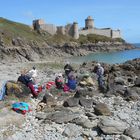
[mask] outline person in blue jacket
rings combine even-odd
[[[68,78],[67,86],[71,89],[74,90],[76,89],[77,82],[75,77],[73,76],[75,75],[70,75]]]

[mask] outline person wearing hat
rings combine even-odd
[[[104,76],[104,69],[99,62],[98,64],[97,62],[97,67],[96,65],[97,69],[96,72],[98,80],[99,89],[101,89],[101,91],[104,87],[103,74]]]

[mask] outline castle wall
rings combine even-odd
[[[121,31],[119,30],[112,30],[112,38],[121,38]]]
[[[103,36],[112,37],[112,33],[110,32],[112,32],[110,28],[106,28],[102,29],[95,28],[94,30],[94,34],[103,35]]]
[[[55,25],[51,24],[42,24],[41,26],[40,24],[40,29],[44,30],[51,34],[52,35],[56,34],[57,29]]]
[[[113,30],[109,28],[97,29],[99,28],[94,28],[90,29],[85,29],[79,30],[79,34],[86,35],[90,34],[94,34],[101,35],[113,38],[120,38],[121,37],[120,30]]]

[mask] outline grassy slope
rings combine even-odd
[[[13,38],[15,38],[19,37],[25,39],[27,41],[36,40],[38,42],[44,42],[45,40],[48,36],[48,34],[47,34],[44,36],[42,36],[35,31],[33,31],[31,27],[27,26],[27,25],[15,22],[2,18],[0,18],[0,36],[1,36],[3,40],[6,45],[11,45],[11,42]]]

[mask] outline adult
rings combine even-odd
[[[64,82],[62,74],[60,72],[57,77],[56,75],[55,81],[56,87],[59,89],[63,89],[63,80]]]
[[[31,92],[34,97],[37,97],[39,93],[36,91],[35,92],[34,84],[30,76],[29,76],[25,74],[22,74],[19,76],[17,81],[19,81],[24,84],[28,87],[30,88]]]
[[[68,85],[69,89],[74,90],[76,89],[77,83],[76,79],[74,75],[70,75],[68,78],[67,87]]]
[[[33,82],[36,83],[37,71],[35,66],[33,66],[33,68],[28,72],[29,76],[31,76]]]
[[[71,71],[73,71],[73,68],[67,60],[65,67],[64,65],[64,68],[66,76],[68,76]]]
[[[98,80],[98,85],[100,90],[103,90],[104,88],[104,78],[103,77],[104,73],[104,69],[101,65],[100,63],[97,63],[96,69],[97,67],[96,72]]]

